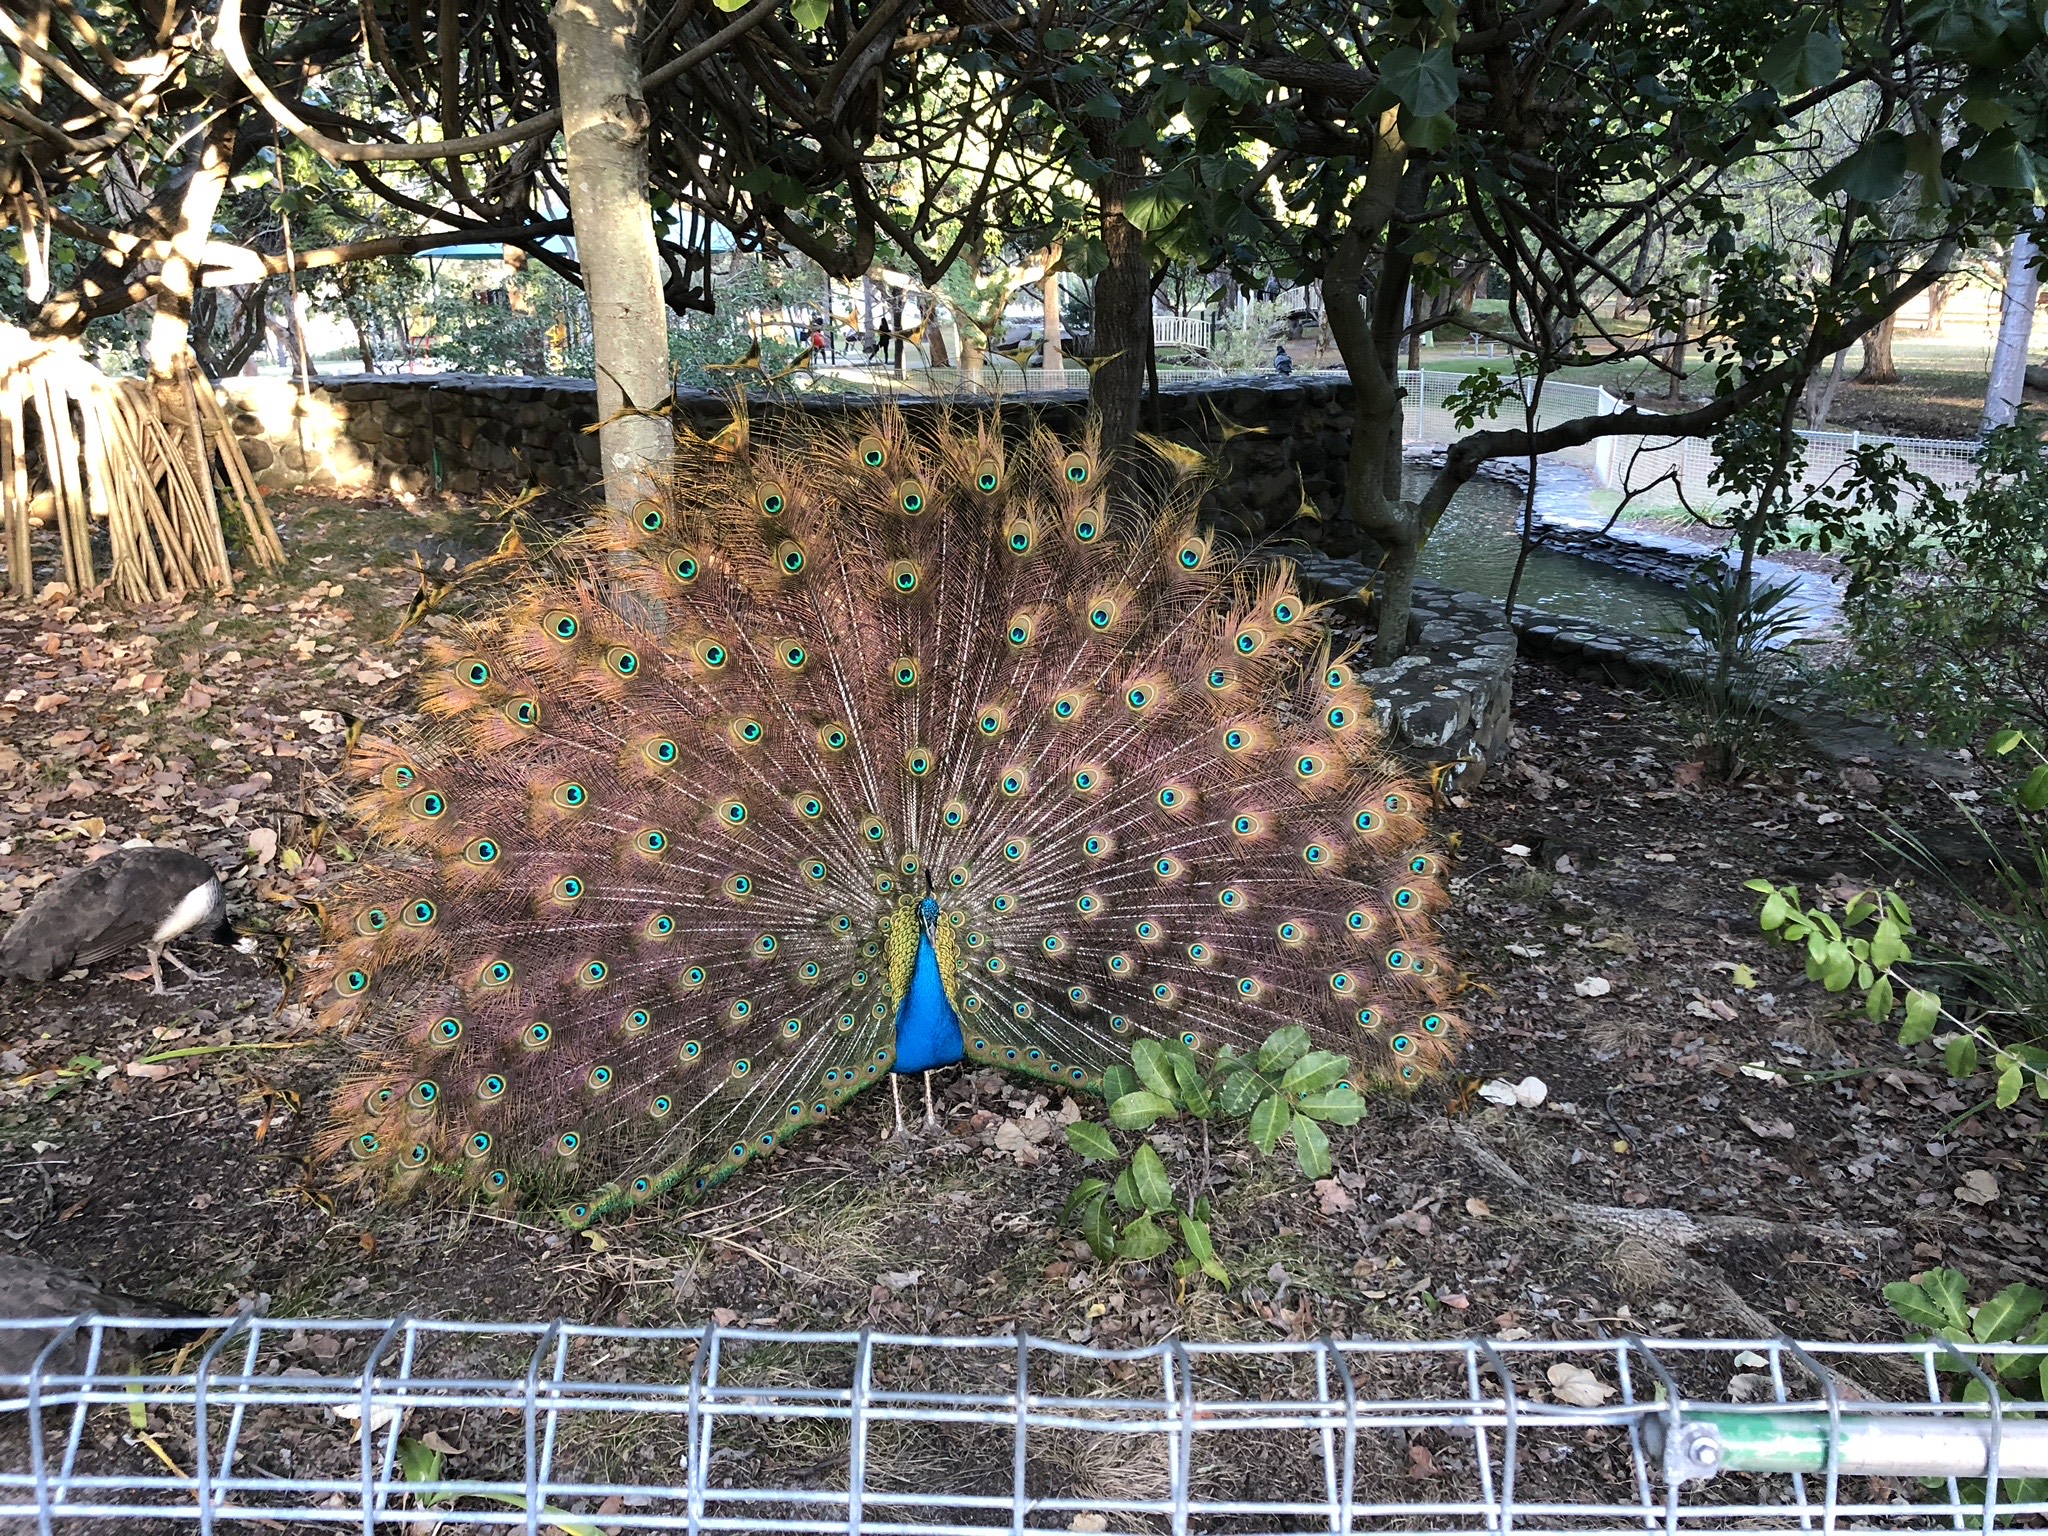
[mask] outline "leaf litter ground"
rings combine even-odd
[[[425,1316],[992,1334],[1016,1331],[1122,1348],[1164,1338],[1720,1335],[1897,1338],[1881,1285],[1940,1262],[1991,1286],[2044,1274],[2038,1106],[1960,1120],[1987,1084],[1958,1085],[1805,981],[1793,956],[1761,942],[1742,881],[1754,875],[1842,894],[1895,876],[1868,834],[1896,816],[1965,854],[1973,846],[1948,782],[1808,760],[1793,743],[1739,787],[1705,783],[1669,704],[1523,663],[1512,761],[1439,815],[1456,848],[1451,948],[1470,972],[1467,1048],[1457,1074],[1332,1136],[1338,1169],[1318,1184],[1190,1127],[1155,1134],[1184,1190],[1206,1177],[1231,1286],[1181,1285],[1157,1266],[1102,1266],[1058,1218],[1079,1173],[1060,1126],[1087,1107],[992,1073],[940,1073],[942,1132],[893,1143],[887,1095],[875,1094],[696,1209],[657,1209],[576,1237],[522,1212],[336,1201],[306,1148],[351,1046],[316,1034],[265,961],[198,949],[188,957],[216,974],[157,998],[131,968],[0,994],[0,1241],[159,1311],[217,1315],[254,1302],[281,1316]],[[228,871],[232,907],[305,950],[316,931],[296,899],[316,896],[350,848],[332,788],[347,712],[376,720],[403,708],[420,632],[389,642],[424,567],[440,573],[490,551],[498,531],[471,515],[303,497],[280,507],[292,570],[233,599],[133,615],[46,606],[0,608],[0,915],[90,852],[139,834],[189,847]],[[905,1432],[870,1452],[882,1484],[1007,1491],[1008,1446]],[[761,1436],[717,1476],[768,1485],[844,1465],[844,1432],[795,1424]],[[1469,1446],[1420,1437],[1369,1451],[1368,1484],[1423,1498],[1469,1471]],[[1083,1436],[1033,1456],[1034,1492],[1117,1492],[1153,1475]],[[595,1470],[657,1482],[677,1465],[674,1424],[628,1422],[569,1450]],[[445,1447],[462,1476],[517,1456],[517,1427],[478,1414],[407,1426]],[[352,1464],[348,1424],[279,1415],[264,1423],[278,1468]],[[1321,1487],[1311,1441],[1199,1472],[1204,1485],[1249,1491],[1263,1480]],[[1626,1477],[1626,1447],[1592,1436],[1545,1472],[1562,1488]],[[125,1413],[94,1425],[104,1464],[140,1469],[151,1457]],[[750,1358],[764,1383],[843,1370],[792,1347]],[[688,1362],[624,1349],[592,1367],[674,1380]],[[1463,1392],[1414,1363],[1360,1390]],[[324,1372],[353,1367],[330,1337],[306,1335],[293,1363]],[[1277,1359],[1239,1372],[1243,1393],[1300,1391]],[[191,1425],[159,1412],[149,1426],[167,1455],[188,1466]],[[956,1386],[943,1362],[891,1365],[903,1383]],[[1130,1389],[1124,1364],[1065,1390]],[[1477,1091],[1540,1078],[1543,1102]],[[1914,890],[1924,921],[1954,921],[1935,891]],[[1538,1375],[1523,1386],[1537,1395],[1589,1390]]]

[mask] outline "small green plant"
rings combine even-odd
[[[2048,1355],[2026,1355],[1999,1346],[2048,1344],[2048,1295],[2028,1284],[2011,1284],[1980,1304],[1969,1305],[1970,1280],[1962,1271],[1937,1267],[1907,1280],[1887,1284],[1883,1293],[1896,1314],[1913,1330],[1914,1341],[1940,1337],[1955,1346],[1957,1355],[1937,1355],[1933,1368],[1958,1386],[1961,1402],[1985,1402],[1991,1394],[1970,1364],[1995,1383],[2008,1404],[2048,1401]],[[2048,1500],[2048,1479],[2002,1480],[2001,1497],[2016,1503]],[[1962,1483],[1963,1498],[1974,1502],[1984,1496],[1980,1479]]]
[[[1103,1074],[1111,1126],[1137,1140],[1127,1153],[1108,1127],[1082,1120],[1067,1127],[1068,1145],[1089,1164],[1122,1165],[1111,1177],[1085,1178],[1070,1197],[1067,1210],[1098,1259],[1142,1261],[1160,1258],[1182,1247],[1174,1271],[1183,1281],[1198,1271],[1219,1284],[1228,1284],[1229,1276],[1216,1255],[1210,1227],[1211,1207],[1205,1192],[1185,1202],[1175,1190],[1158,1145],[1144,1133],[1162,1121],[1186,1117],[1200,1124],[1206,1149],[1211,1123],[1243,1124],[1252,1144],[1269,1157],[1285,1142],[1291,1144],[1299,1170],[1310,1179],[1326,1178],[1333,1171],[1326,1125],[1353,1126],[1365,1115],[1365,1100],[1351,1083],[1349,1058],[1315,1049],[1306,1030],[1294,1025],[1271,1034],[1253,1057],[1226,1048],[1205,1067],[1188,1046],[1178,1041],[1139,1040],[1132,1048],[1130,1065],[1115,1064]]]

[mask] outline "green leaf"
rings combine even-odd
[[[2035,812],[2048,808],[2048,762],[2036,766],[2019,787],[2016,793],[2020,804],[2026,811]]]
[[[2022,1329],[2048,1305],[2048,1295],[2029,1285],[2016,1283],[2007,1287],[1978,1308],[1972,1324],[1972,1334],[1979,1343],[1999,1343],[2016,1339]]]
[[[1886,129],[1878,132],[1845,160],[1812,184],[1814,195],[1825,197],[1840,191],[1861,202],[1875,204],[1885,202],[1901,189],[1908,167],[1907,146],[1904,136],[1895,130]]]
[[[1782,926],[1791,913],[1791,909],[1783,896],[1773,891],[1766,898],[1759,911],[1759,921],[1761,929],[1766,932],[1771,932]]]
[[[1857,893],[1848,903],[1844,913],[1843,922],[1845,927],[1853,927],[1878,910],[1878,902],[1874,894],[1866,891]]]
[[[1125,1226],[1115,1245],[1116,1255],[1124,1259],[1141,1262],[1156,1258],[1168,1251],[1172,1245],[1172,1238],[1154,1222],[1151,1215],[1147,1213],[1136,1218]]]
[[[1920,1278],[1921,1289],[1931,1304],[1939,1308],[1944,1318],[1941,1326],[1967,1337],[1970,1322],[1967,1305],[1968,1279],[1961,1271],[1945,1268],[1937,1268],[1923,1273]]]
[[[1920,1284],[1898,1281],[1885,1285],[1883,1293],[1896,1313],[1910,1326],[1930,1332],[1936,1332],[1947,1326],[1946,1319],[1938,1304],[1928,1297]]]
[[[1759,77],[1782,97],[1790,97],[1833,81],[1841,73],[1843,55],[1840,43],[1831,33],[1815,27],[1803,32],[1795,30],[1775,44],[1764,56],[1759,69]]]
[[[1102,1076],[1101,1089],[1103,1100],[1111,1103],[1120,1098],[1137,1091],[1141,1086],[1133,1070],[1127,1064],[1117,1063],[1105,1069]]]
[[[1366,1102],[1356,1090],[1348,1086],[1334,1086],[1301,1097],[1294,1105],[1299,1114],[1342,1126],[1356,1125],[1366,1114]]]
[[[1287,1131],[1292,1116],[1287,1101],[1275,1095],[1261,1100],[1252,1113],[1249,1130],[1252,1140],[1261,1152],[1270,1155]]]
[[[1118,1153],[1117,1146],[1106,1130],[1094,1122],[1083,1120],[1072,1123],[1064,1129],[1069,1147],[1088,1162],[1101,1162],[1114,1160]]]
[[[1829,993],[1838,993],[1846,989],[1856,976],[1857,963],[1853,954],[1845,944],[1837,940],[1828,944],[1818,978]]]
[[[1190,1056],[1177,1054],[1171,1057],[1172,1070],[1178,1089],[1179,1100],[1195,1118],[1206,1119],[1213,1113],[1214,1107],[1209,1090],[1200,1068]]]
[[[1869,990],[1866,1000],[1865,1015],[1872,1023],[1881,1023],[1888,1018],[1895,1005],[1894,989],[1889,977],[1879,976]]]
[[[2002,128],[1992,133],[1963,158],[1957,169],[1958,178],[1980,186],[2023,191],[2033,191],[2035,182],[2030,153],[2010,128]]]
[[[1905,1001],[1905,1024],[1901,1032],[1899,1042],[1903,1047],[1930,1040],[1940,1015],[1940,1000],[1938,994],[1916,988],[1908,989]]]
[[[1944,1051],[1944,1061],[1949,1075],[1956,1080],[1966,1079],[1974,1075],[1979,1066],[1977,1041],[1971,1035],[1958,1035],[1949,1042]]]
[[[1288,1068],[1280,1083],[1281,1092],[1298,1095],[1317,1091],[1335,1084],[1349,1072],[1348,1059],[1331,1052],[1317,1050],[1306,1054]]]
[[[1272,1086],[1267,1080],[1250,1070],[1240,1070],[1232,1073],[1223,1080],[1218,1094],[1218,1105],[1222,1113],[1231,1118],[1240,1118],[1250,1113],[1262,1098],[1273,1092]]]
[[[1167,1102],[1170,1108],[1175,1102],[1177,1097],[1175,1081],[1171,1069],[1167,1051],[1158,1040],[1142,1039],[1133,1046],[1132,1053],[1133,1066],[1144,1087]]]
[[[1987,749],[1995,755],[2001,756],[2008,755],[2019,747],[2026,739],[2025,732],[2012,728],[2007,728],[1991,734],[1987,742]]]
[[[1148,1211],[1163,1211],[1173,1206],[1173,1192],[1164,1164],[1155,1148],[1148,1141],[1141,1144],[1133,1154],[1130,1168],[1133,1184],[1138,1196]]]
[[[444,1454],[418,1440],[402,1437],[397,1448],[397,1456],[402,1478],[408,1484],[433,1484],[443,1480]],[[413,1495],[422,1502],[437,1504],[452,1502],[452,1495],[444,1493],[426,1496]]]
[[[1170,226],[1191,201],[1185,189],[1178,189],[1161,182],[1135,189],[1125,200],[1124,215],[1131,225],[1146,234],[1156,234]]]
[[[1266,93],[1267,83],[1263,78],[1237,66],[1219,65],[1210,67],[1207,73],[1208,80],[1221,90],[1225,96],[1235,104],[1244,106]]]
[[[2018,1100],[2024,1087],[2024,1070],[2019,1062],[2011,1061],[2000,1073],[1997,1081],[1996,1106],[2000,1109],[2010,1109]]]
[[[1887,970],[1896,965],[1909,961],[1911,957],[1899,925],[1888,916],[1880,920],[1870,941],[1869,948],[1869,962],[1880,970]]]
[[[1257,1062],[1258,1069],[1263,1072],[1275,1072],[1290,1066],[1311,1049],[1312,1041],[1306,1029],[1299,1026],[1289,1026],[1271,1034],[1260,1049]]]
[[[1127,1165],[1119,1174],[1111,1188],[1111,1193],[1117,1204],[1122,1210],[1135,1213],[1143,1210],[1143,1203],[1137,1193],[1130,1169]]]
[[[1381,83],[1417,118],[1425,118],[1448,111],[1458,100],[1458,84],[1450,46],[1444,45],[1423,52],[1410,44],[1392,50],[1381,63]]]
[[[1290,1126],[1295,1147],[1298,1166],[1304,1175],[1312,1179],[1328,1178],[1332,1170],[1332,1164],[1327,1135],[1319,1124],[1306,1116],[1296,1116]]]
[[[830,9],[829,0],[794,0],[792,14],[799,29],[806,32],[822,29],[828,20]]]
[[[1176,1113],[1172,1102],[1154,1093],[1141,1090],[1118,1098],[1110,1107],[1110,1118],[1113,1125],[1122,1130],[1143,1131],[1161,1119]]]
[[[1428,116],[1416,117],[1404,112],[1399,128],[1401,138],[1408,147],[1428,152],[1439,152],[1449,147],[1455,139],[1457,131],[1454,118],[1448,113],[1440,113]]]
[[[1116,1251],[1116,1225],[1109,1212],[1109,1204],[1105,1195],[1100,1193],[1080,1209],[1080,1228],[1084,1239],[1096,1257],[1105,1262],[1113,1258]]]
[[[1218,1284],[1228,1286],[1229,1276],[1216,1257],[1210,1230],[1206,1222],[1190,1215],[1180,1214],[1179,1221],[1184,1243],[1199,1269]]]

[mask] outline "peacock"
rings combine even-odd
[[[486,1196],[544,1197],[573,1225],[674,1192],[700,1195],[885,1079],[969,1061],[1087,1092],[1143,1036],[1243,1050],[1294,1024],[1377,1080],[1409,1086],[1449,1058],[1451,971],[1432,930],[1446,894],[1415,790],[1384,751],[1368,692],[1288,562],[1234,549],[1199,523],[1200,478],[1126,464],[1111,478],[1095,446],[982,416],[884,413],[684,438],[657,491],[539,554],[482,616],[433,641],[420,686],[417,740],[363,739],[351,757],[372,854],[354,888],[337,895],[312,987],[328,1020],[371,1041],[332,1112],[323,1153],[382,1190],[441,1175]]]

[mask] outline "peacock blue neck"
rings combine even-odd
[[[937,913],[937,903],[927,898],[919,912],[923,927],[911,982],[896,1020],[896,1055],[892,1070],[898,1073],[919,1073],[963,1060],[966,1045],[956,1014],[946,994],[930,930]]]

